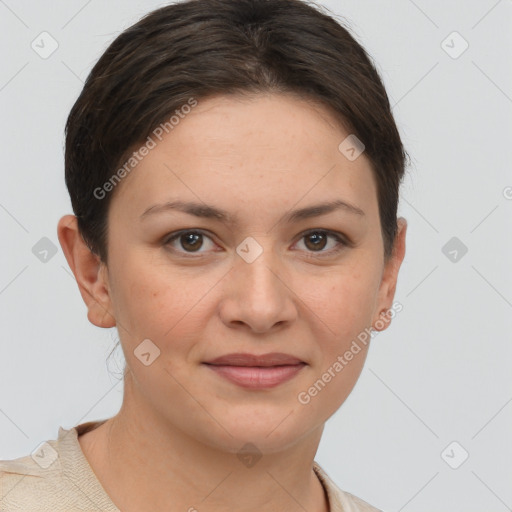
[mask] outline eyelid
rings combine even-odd
[[[213,239],[213,234],[206,230],[199,228],[191,228],[187,229],[183,229],[175,232],[170,233],[163,238],[163,245],[166,246],[172,242],[180,238],[182,235],[191,233],[203,235],[211,240],[215,243]],[[170,248],[175,252],[181,254],[186,254],[190,257],[194,257],[194,254],[201,255],[205,253],[200,252],[196,253],[177,250]]]
[[[333,256],[342,250],[347,247],[353,247],[351,240],[342,233],[325,228],[311,228],[300,233],[293,245],[294,245],[309,234],[316,233],[322,233],[335,239],[337,243],[337,247],[327,251],[305,251],[309,255],[306,257],[319,258]],[[163,240],[163,245],[167,245],[176,240],[182,235],[189,233],[200,234],[207,237],[215,243],[213,235],[207,230],[200,228],[187,228],[168,234]],[[196,253],[176,250],[171,248],[176,253],[189,255],[185,257],[197,257],[205,253],[199,252]]]
[[[336,255],[345,248],[353,247],[353,243],[342,233],[332,230],[324,228],[313,228],[305,231],[300,234],[296,243],[308,235],[314,233],[322,233],[335,239],[337,243],[336,247],[327,251],[306,251],[306,258],[318,259],[332,257]]]

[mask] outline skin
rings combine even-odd
[[[268,94],[248,98],[219,96],[202,101],[116,187],[109,211],[108,262],[103,264],[82,242],[74,215],[65,215],[58,223],[58,237],[88,309],[88,318],[96,327],[117,327],[127,363],[123,404],[118,414],[98,428],[79,437],[80,446],[107,493],[123,512],[146,510],[271,511],[328,511],[324,490],[311,468],[326,420],[338,410],[352,390],[362,370],[369,343],[306,405],[297,400],[298,393],[308,390],[365,329],[375,325],[380,313],[392,307],[399,269],[405,254],[406,219],[400,218],[393,257],[385,263],[374,175],[365,154],[350,162],[337,148],[348,135],[323,106],[288,95]],[[233,352],[265,353],[286,352],[308,363],[292,380],[268,390],[247,390],[220,377],[202,362]],[[139,218],[147,208],[173,199],[201,202],[224,209],[239,218],[235,226],[173,210]],[[282,220],[288,211],[340,198],[364,210],[364,217],[342,210],[291,223]],[[264,252],[249,264],[235,250],[246,237],[254,237]],[[147,367],[133,353],[144,339],[151,339],[161,354]],[[319,242],[303,233],[311,229],[336,231],[353,242],[335,253],[338,242],[331,236]],[[256,445],[263,457],[249,469],[235,455],[248,441]],[[170,234],[186,229],[204,229],[203,238],[182,237],[164,245]]]

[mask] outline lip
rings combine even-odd
[[[291,379],[298,374],[303,367],[308,366],[305,362],[291,355],[280,353],[274,353],[258,355],[243,353],[225,355],[208,362],[203,363],[218,375],[242,387],[249,389],[266,389],[275,387]]]
[[[286,365],[295,365],[303,363],[305,362],[288,354],[276,352],[258,355],[247,353],[231,353],[206,362],[205,364],[237,366],[255,366],[264,367]]]
[[[207,367],[211,369],[220,376],[242,387],[250,389],[266,389],[275,387],[293,378],[307,364],[303,363],[292,365],[286,365],[265,367],[249,366],[214,365],[206,364]]]

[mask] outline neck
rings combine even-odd
[[[134,512],[142,510],[199,512],[206,509],[213,512],[226,512],[235,509],[242,512],[298,511],[328,512],[328,500],[322,485],[313,471],[312,465],[322,433],[323,425],[284,450],[265,454],[259,458],[244,458],[235,447],[231,452],[211,444],[206,444],[190,434],[179,429],[155,414],[144,400],[137,400],[132,387],[125,381],[125,397],[119,413],[96,429],[78,438],[82,449],[96,475],[116,506],[124,512]]]

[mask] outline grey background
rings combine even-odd
[[[365,368],[351,396],[328,422],[316,459],[340,487],[387,511],[512,511],[512,381],[511,377],[512,287],[512,174],[511,170],[512,100],[512,1],[338,0],[320,2],[348,20],[350,31],[375,60],[386,85],[403,139],[413,161],[402,189],[399,213],[408,219],[407,249],[395,299],[404,305],[388,330],[375,336]],[[52,1],[0,0],[0,28],[2,63],[0,70],[1,152],[0,226],[2,238],[0,281],[1,348],[0,367],[0,460],[30,454],[42,441],[56,438],[58,427],[69,428],[81,422],[110,417],[117,412],[122,400],[121,351],[106,359],[117,340],[115,329],[103,330],[90,324],[77,285],[58,243],[56,228],[59,217],[72,212],[63,177],[63,125],[90,69],[115,36],[152,9],[168,2],[124,0]],[[46,30],[60,45],[53,54],[44,60],[30,46]],[[36,255],[45,236],[58,248],[44,263]],[[456,470],[447,465],[458,461],[463,449],[470,455]],[[470,45],[465,52],[454,58],[464,44],[455,31]],[[443,456],[444,449],[455,440],[458,445]],[[458,250],[456,262],[448,250]],[[455,246],[443,247],[456,236]],[[469,250],[461,257],[461,243]]]

